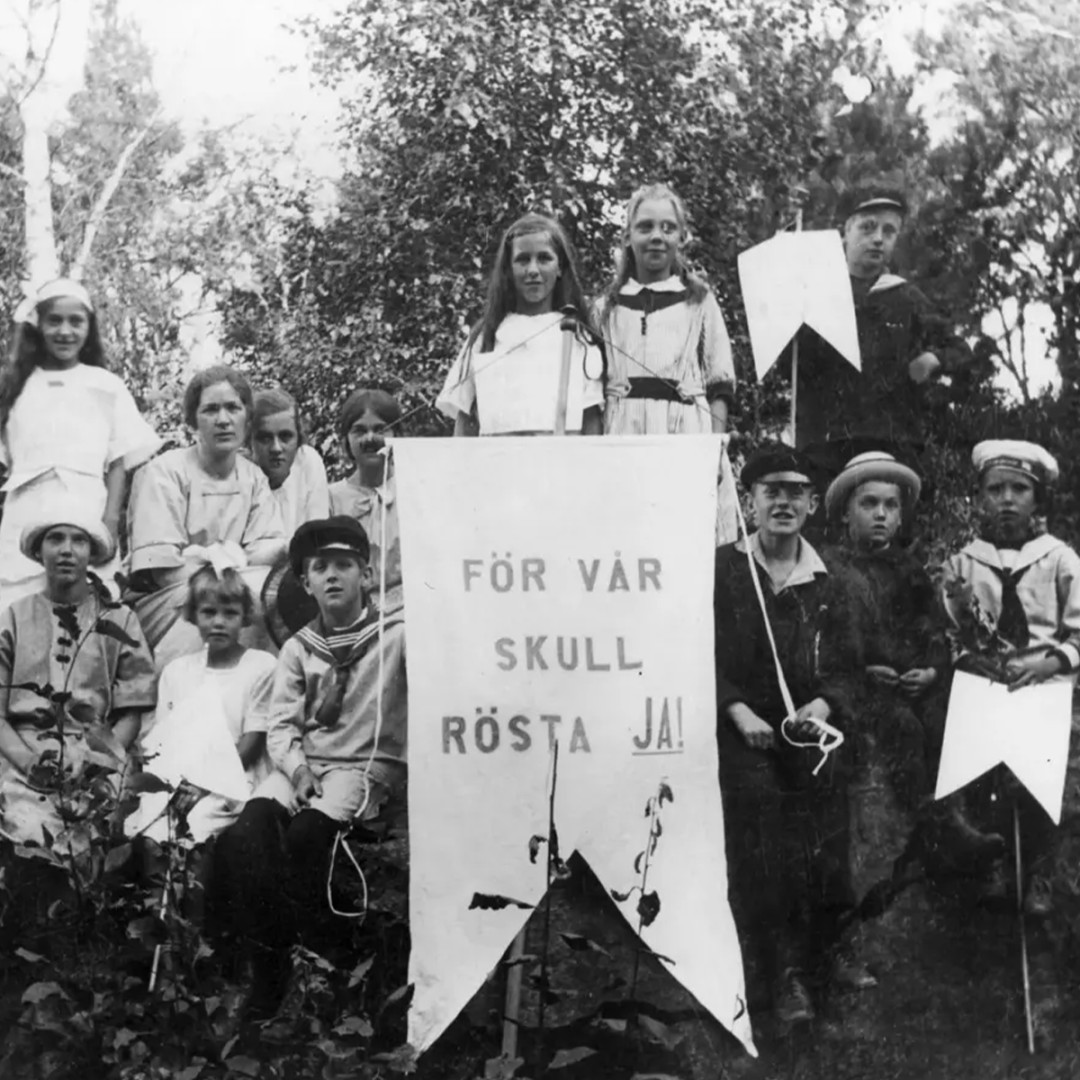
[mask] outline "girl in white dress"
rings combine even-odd
[[[184,616],[197,629],[204,645],[201,651],[171,660],[160,676],[156,717],[141,733],[140,744],[148,758],[146,769],[175,785],[186,780],[187,824],[194,840],[202,841],[222,831],[238,817],[250,792],[273,770],[266,751],[267,721],[276,661],[268,652],[247,648],[239,641],[242,629],[252,620],[255,606],[253,595],[238,572],[226,568],[219,574],[207,564],[190,578]],[[169,792],[142,795],[140,807],[125,825],[129,835],[140,832],[160,841],[168,838],[169,824],[165,811]]]
[[[13,358],[0,370],[0,462],[6,470],[5,499],[0,527],[0,608],[44,588],[43,568],[19,552],[20,533],[44,500],[74,500],[98,513],[114,539],[118,539],[126,472],[150,458],[160,448],[160,440],[142,416],[122,380],[107,370],[94,309],[87,291],[80,283],[62,278],[43,287],[17,329]],[[116,562],[96,569],[99,576],[112,588]]]
[[[566,414],[566,433],[602,434],[604,355],[591,328],[572,249],[559,223],[542,215],[528,214],[511,225],[502,238],[490,280],[484,312],[451,369],[435,405],[455,422],[455,435],[495,435],[552,433],[555,425],[563,343],[561,308],[572,305],[577,318]]]

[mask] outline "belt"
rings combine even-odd
[[[684,404],[685,400],[674,381],[655,377],[629,378],[630,387],[627,398],[644,398]]]

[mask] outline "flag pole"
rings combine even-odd
[[[573,341],[577,325],[577,312],[573,305],[566,305],[561,309],[562,319],[560,326],[562,333],[562,347],[560,373],[554,429],[554,435],[565,435]]]
[[[791,395],[790,417],[791,439],[793,446],[797,446],[797,426],[798,377],[799,355],[799,339],[797,330],[792,342]],[[795,209],[794,232],[798,233],[803,230],[803,209],[809,193],[806,189],[800,186],[794,186],[790,192],[790,197]]]
[[[1015,861],[1017,917],[1019,928],[1021,952],[1021,964],[1027,1044],[1029,1053],[1034,1054],[1035,1049],[1027,939],[1023,905],[1024,901],[1020,824],[1018,804],[1014,798],[1013,805],[1014,843]]]
[[[508,1061],[516,1058],[522,993],[522,966],[521,959],[525,951],[526,930],[524,926],[511,943],[504,1003],[501,1053]],[[572,305],[565,305],[561,310],[562,345],[554,427],[554,435],[565,436],[574,337],[577,329],[578,310]]]

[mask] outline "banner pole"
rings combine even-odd
[[[560,309],[563,317],[559,327],[562,332],[562,351],[554,430],[554,435],[565,435],[573,341],[577,323],[577,311],[572,305],[567,305]]]
[[[1035,1048],[1026,929],[1023,906],[1024,901],[1022,868],[1020,823],[1018,805],[1014,798],[1013,805],[1014,842],[1015,859],[1017,916],[1019,928],[1021,952],[1021,963],[1027,1044],[1029,1053],[1034,1054]]]
[[[797,330],[792,342],[791,397],[790,425],[792,446],[797,446],[797,410],[798,388],[799,342]],[[807,194],[806,190],[797,186],[791,193],[791,197],[795,203],[795,217],[794,230],[797,234],[803,230],[803,203]]]
[[[514,938],[510,948],[504,1010],[502,1053],[508,1060],[516,1057],[522,988],[522,965],[519,961],[525,950],[526,929],[524,928]],[[554,429],[554,435],[565,436],[573,342],[577,326],[577,312],[573,305],[566,305],[561,310],[562,350]]]

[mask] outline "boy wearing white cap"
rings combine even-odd
[[[1054,456],[1037,444],[1013,440],[992,440],[976,444],[971,458],[979,476],[980,535],[949,560],[944,591],[957,667],[1002,679],[1014,689],[1074,673],[1080,663],[1080,556],[1063,541],[1037,528],[1037,516],[1046,511],[1050,490],[1060,475]],[[1024,908],[1031,915],[1045,915],[1053,908],[1046,870],[1052,854],[1053,832],[1049,818],[1022,789],[1018,794],[1022,834],[1029,869]]]
[[[950,656],[944,620],[934,585],[920,562],[896,542],[902,526],[909,521],[921,490],[921,479],[914,470],[885,452],[873,451],[855,456],[829,486],[825,498],[827,517],[844,530],[844,541],[824,554],[830,574],[821,639],[821,665],[849,717],[849,745],[853,759],[852,850],[855,881],[859,892],[891,878],[903,855],[940,856],[992,857],[1004,851],[1003,837],[983,834],[966,822],[960,800],[932,801],[932,781],[940,751]],[[874,783],[874,774],[883,770],[887,785]]]
[[[87,508],[59,503],[40,510],[21,532],[21,552],[44,566],[46,589],[19,599],[0,613],[0,811],[4,831],[19,842],[44,843],[43,827],[58,841],[71,827],[60,815],[57,793],[64,780],[81,772],[90,755],[85,734],[94,726],[106,726],[125,749],[137,736],[143,714],[153,709],[156,697],[156,681],[151,653],[133,611],[111,601],[99,580],[91,578],[87,568],[107,564],[115,552],[113,537],[98,515]],[[71,695],[61,703],[47,694],[49,688]],[[58,747],[63,740],[63,771]]]

